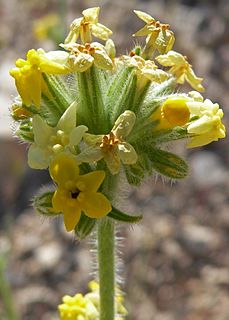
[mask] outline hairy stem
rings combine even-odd
[[[115,312],[114,300],[115,294],[115,229],[114,223],[111,219],[107,218],[108,219],[102,219],[98,224],[98,229],[97,233],[98,237],[98,258],[99,274],[100,296],[100,320],[114,320]]]

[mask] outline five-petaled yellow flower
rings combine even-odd
[[[83,13],[82,11],[83,17],[75,19],[70,26],[70,31],[68,35],[65,40],[65,43],[73,43],[77,41],[77,40],[79,36],[83,44],[87,43],[92,41],[92,35],[102,40],[107,40],[112,33],[112,31],[103,25],[98,22],[98,17],[100,9],[99,7],[95,7],[84,10]]]
[[[186,81],[196,90],[201,92],[205,90],[201,83],[203,79],[196,76],[193,70],[191,65],[188,62],[186,57],[179,53],[171,50],[167,54],[161,55],[156,57],[156,60],[163,66],[167,67],[171,67],[169,71],[176,79],[177,83],[182,84]]]
[[[67,44],[61,44],[61,48],[62,47],[70,52],[68,60],[68,64],[71,69],[75,72],[83,72],[90,68],[93,64],[99,68],[107,70],[112,70],[113,68],[113,63],[111,59],[108,55],[103,45],[97,42],[94,42],[90,43],[86,43],[85,45],[75,44],[77,43],[71,44],[73,43]]]
[[[148,14],[144,12],[136,10],[134,10],[135,14],[142,20],[147,23],[144,27],[134,34],[134,36],[147,36],[146,41],[146,46],[145,50],[144,50],[147,56],[148,56],[156,49],[162,54],[166,53],[171,50],[174,44],[175,40],[174,33],[170,30],[169,29],[169,25],[167,24],[163,24],[156,20]]]
[[[47,94],[49,93],[41,73],[54,74],[65,74],[69,73],[69,68],[65,64],[68,57],[68,53],[61,51],[51,51],[47,53],[42,49],[34,50],[36,49],[30,49],[27,54],[27,60],[21,59],[16,60],[16,67],[10,71],[10,75],[15,78],[15,84],[24,104],[28,106],[33,105],[39,108],[41,101],[41,93],[43,92]]]
[[[90,163],[104,159],[108,168],[113,175],[117,174],[120,170],[121,162],[127,165],[134,164],[137,162],[138,157],[136,152],[132,145],[125,141],[124,140],[129,134],[132,130],[136,119],[135,113],[127,109],[124,113],[119,116],[114,125],[110,133],[105,135],[100,135],[84,134],[84,141],[90,146],[84,149],[77,157],[78,162],[86,162]]]
[[[72,231],[79,221],[82,212],[89,217],[94,218],[101,218],[107,215],[112,209],[109,201],[101,192],[97,192],[105,177],[105,171],[95,171],[82,175],[79,174],[79,168],[75,159],[71,156],[65,153],[61,153],[54,158],[50,165],[50,174],[53,180],[57,183],[58,187],[54,194],[52,201],[54,212],[62,212],[64,216],[64,223],[67,231]]]

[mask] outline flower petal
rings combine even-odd
[[[93,218],[101,218],[107,215],[112,209],[111,205],[108,199],[101,193],[91,193],[87,192],[86,194],[85,192],[85,196],[86,202],[85,200],[82,204],[82,209],[87,216]]]
[[[109,56],[108,55],[105,50],[95,50],[94,57],[94,64],[99,68],[107,70],[112,70],[113,68],[113,63]]]
[[[135,113],[129,110],[127,110],[119,116],[115,122],[114,126],[113,126],[112,130],[117,137],[125,137],[129,135],[129,134],[132,130],[135,123],[136,119]]]
[[[64,221],[65,227],[68,232],[73,230],[79,221],[80,219],[81,213],[81,209],[76,207],[68,207],[68,206],[64,208]]]
[[[98,17],[100,9],[99,7],[92,7],[94,8],[89,8],[83,11],[82,12],[83,15],[87,23],[88,22],[89,22],[93,24],[98,22]]]
[[[50,165],[49,172],[50,170],[50,175],[54,181],[58,183],[60,185],[65,185],[66,182],[71,181],[77,178],[79,174],[79,168],[77,163],[75,159],[70,154],[60,153],[53,159]]]
[[[77,104],[75,100],[66,110],[62,116],[61,117],[57,125],[57,129],[63,130],[65,133],[70,134],[73,129],[76,125],[76,108]]]
[[[126,142],[123,142],[118,144],[119,156],[121,160],[124,164],[135,164],[137,162],[138,156],[133,146]]]
[[[70,137],[70,142],[69,144],[73,146],[76,145],[78,145],[82,139],[85,133],[88,129],[87,127],[83,125],[80,125],[76,127],[71,131],[70,135],[69,139]]]
[[[67,196],[66,191],[66,189],[64,189],[58,188],[55,192],[52,198],[52,205],[55,212],[62,212],[63,214],[63,211],[66,205]]]
[[[139,30],[134,34],[132,35],[135,36],[145,36],[151,34],[152,31],[149,30],[148,25],[145,25],[144,27]]]
[[[33,124],[34,140],[36,144],[40,147],[47,147],[50,138],[54,133],[55,135],[55,129],[54,129],[47,124],[44,119],[42,119],[39,115],[35,115],[33,118]]]
[[[177,67],[183,64],[187,63],[182,54],[179,53],[175,51],[171,50],[166,54],[161,55],[156,57],[155,59],[162,65],[165,66],[171,66],[176,65]]]
[[[94,147],[92,146],[85,149],[79,154],[76,157],[76,158],[78,162],[82,162],[91,163],[96,162],[102,159],[103,158],[103,154],[100,147]]]
[[[113,175],[118,174],[120,170],[120,158],[118,153],[118,149],[116,148],[109,152],[104,153],[104,159],[109,170]]]
[[[153,17],[146,13],[142,11],[138,10],[134,10],[134,13],[142,20],[148,24],[149,23],[151,23],[155,21],[155,19]]]
[[[91,25],[92,34],[96,37],[100,39],[105,41],[112,35],[112,31],[108,28],[103,25],[103,24],[98,23]]]
[[[96,171],[90,172],[84,175],[80,176],[79,177],[78,181],[84,185],[83,190],[83,191],[88,192],[97,192],[102,183],[105,178],[105,172],[101,170],[100,171]]]
[[[75,72],[83,72],[90,68],[94,61],[94,59],[91,55],[83,53],[80,53],[79,55],[75,57],[70,55],[69,58],[70,58],[69,62],[71,66]]]
[[[191,67],[189,67],[186,74],[186,79],[187,81],[194,89],[199,91],[202,92],[205,90],[203,86],[202,87],[201,83],[203,80],[203,78],[197,77]]]
[[[36,169],[45,169],[48,167],[49,163],[49,154],[43,149],[39,147],[34,144],[32,144],[29,149],[28,152],[28,164],[31,168]]]

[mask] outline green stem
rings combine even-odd
[[[102,219],[98,224],[98,256],[99,274],[100,296],[100,320],[114,320],[115,312],[114,300],[115,294],[115,230],[114,223],[111,219],[107,218],[108,219]]]
[[[14,309],[13,302],[13,300],[10,286],[5,276],[6,260],[7,259],[2,256],[0,256],[0,296],[2,299],[3,304],[5,308],[5,312],[7,316],[7,319],[12,320],[16,320],[19,318],[18,317]],[[1,313],[0,316],[1,318]]]

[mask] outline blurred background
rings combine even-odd
[[[16,93],[13,79],[7,74],[18,57],[24,58],[29,49],[42,47],[47,50],[56,49],[59,42],[63,41],[71,21],[80,16],[82,11],[88,7],[101,6],[100,21],[114,31],[113,38],[117,46],[118,54],[125,53],[134,45],[134,39],[130,36],[144,24],[133,14],[133,9],[145,11],[162,22],[169,23],[176,36],[175,49],[188,57],[198,76],[204,77],[205,97],[218,102],[225,112],[224,124],[228,127],[229,117],[229,0],[114,0],[89,1],[65,0],[0,0],[0,145],[1,149],[0,168],[0,320],[49,320],[58,318],[56,308],[64,294],[73,295],[77,292],[86,292],[91,270],[90,256],[87,241],[77,242],[72,235],[64,231],[62,219],[51,221],[44,219],[36,214],[31,207],[31,199],[38,189],[49,182],[47,171],[29,170],[26,161],[27,145],[19,143],[12,135],[14,124],[9,116],[9,108]],[[144,218],[140,225],[131,228],[121,227],[119,233],[126,238],[123,244],[123,278],[125,278],[126,304],[129,311],[128,320],[229,320],[229,167],[228,138],[202,148],[198,148],[187,152],[184,144],[174,144],[175,150],[187,159],[190,165],[190,178],[173,184],[160,178],[152,178],[136,190],[128,190],[125,208],[130,212],[144,212]],[[186,92],[192,88],[186,87]]]

